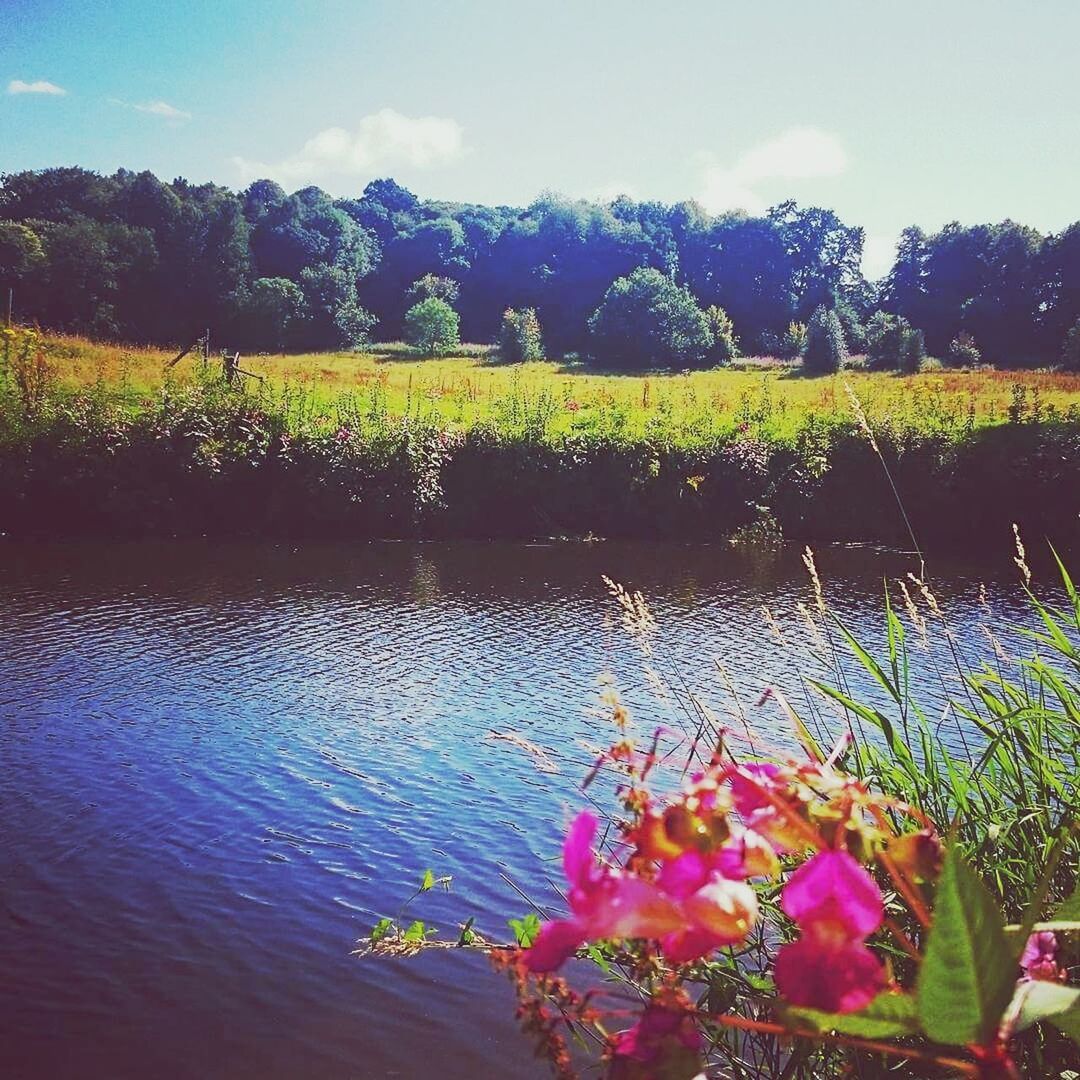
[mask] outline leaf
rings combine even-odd
[[[1080,886],[1076,891],[1066,900],[1060,905],[1054,913],[1054,921],[1080,922]]]
[[[424,873],[420,887],[421,892],[427,891],[434,887],[436,880],[432,870],[429,867]]]
[[[862,1010],[853,1013],[835,1014],[809,1008],[786,1007],[782,1015],[789,1026],[808,1026],[819,1032],[833,1032],[870,1039],[894,1038],[919,1034],[921,1030],[916,999],[910,994],[883,992]]]
[[[428,932],[423,921],[415,920],[408,928],[403,935],[405,942],[424,942]]]
[[[533,912],[520,919],[510,919],[508,924],[514,933],[517,945],[523,948],[528,948],[532,946],[540,929],[540,921],[538,916]]]
[[[593,944],[589,944],[586,950],[589,957],[605,974],[610,974],[612,970],[612,966],[597,945]]]
[[[1046,1021],[1056,1026],[1075,1040],[1080,1041],[1080,989],[1045,980],[1023,981],[1017,988],[1016,999],[1020,1004],[1018,1015],[1014,1030],[1020,1032],[1039,1021]]]
[[[1016,953],[1006,938],[1003,918],[994,898],[953,846],[948,848],[937,890],[934,917],[916,989],[919,1016],[925,1033],[934,1041],[951,1045],[985,1044],[995,1032],[1010,1001],[1017,976]]]
[[[473,944],[476,939],[476,935],[472,929],[475,921],[475,917],[470,917],[462,927],[458,942],[459,948]]]
[[[379,920],[372,929],[370,936],[370,940],[375,943],[385,938],[390,931],[393,925],[392,920],[384,917]]]

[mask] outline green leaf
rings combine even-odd
[[[606,974],[610,974],[612,967],[600,948],[594,944],[587,945],[587,953],[590,959]]]
[[[420,887],[421,892],[427,891],[434,887],[436,880],[432,870],[427,868],[424,873]]]
[[[1080,922],[1080,886],[1076,891],[1066,900],[1060,905],[1054,913],[1054,921]]]
[[[1032,980],[1019,984],[1015,1000],[1019,1001],[1019,1008],[1015,1031],[1020,1032],[1039,1021],[1048,1021],[1075,1040],[1080,1041],[1080,989],[1045,980]]]
[[[984,1044],[993,1036],[1010,1001],[1017,976],[1016,952],[1006,938],[1003,918],[995,900],[980,879],[963,860],[954,845],[947,850],[937,890],[933,922],[917,984],[918,1011],[924,1032],[935,1041],[951,1045]]]
[[[475,921],[475,917],[470,917],[462,927],[458,942],[459,948],[473,944],[476,939],[476,935],[472,929]]]
[[[528,948],[532,946],[540,929],[540,921],[538,916],[533,912],[520,919],[510,919],[508,924],[515,934],[515,938],[519,947]]]
[[[423,942],[426,938],[428,932],[423,921],[415,920],[408,928],[403,935],[405,942]]]
[[[393,925],[392,919],[387,918],[381,918],[375,925],[372,930],[370,936],[370,940],[375,943],[385,938],[390,931]]]
[[[862,1010],[853,1013],[835,1014],[809,1008],[786,1007],[782,1012],[788,1026],[810,1027],[819,1032],[832,1032],[871,1039],[894,1038],[919,1034],[921,1030],[916,999],[910,994],[883,992]]]

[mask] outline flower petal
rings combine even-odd
[[[851,941],[862,940],[881,926],[884,916],[883,899],[878,886],[864,868],[847,851],[819,851],[795,872],[785,886],[781,901],[782,910],[805,931],[817,925],[823,930],[827,926],[834,935]]]
[[[849,943],[838,945],[832,941],[822,941],[811,935],[780,948],[773,967],[778,992],[791,1005],[814,1008],[833,1013],[847,1013],[857,1011],[870,1003],[884,987],[886,982],[884,967],[864,943]]]
[[[543,924],[533,944],[523,955],[526,967],[533,972],[548,972],[556,969],[577,950],[587,937],[583,928],[576,920],[557,920]]]

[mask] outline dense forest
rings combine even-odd
[[[903,232],[892,269],[881,281],[867,281],[860,270],[864,233],[827,210],[783,202],[761,217],[734,212],[712,217],[693,201],[669,205],[621,198],[604,204],[543,195],[525,209],[421,200],[390,179],[374,180],[358,198],[334,198],[314,186],[289,194],[273,181],[259,180],[239,194],[217,185],[161,181],[147,171],[102,176],[79,168],[55,168],[0,177],[0,287],[14,289],[16,316],[55,329],[129,341],[185,343],[210,326],[217,342],[246,350],[331,349],[402,337],[409,309],[423,301],[452,305],[464,340],[495,341],[508,309],[536,313],[548,354],[591,353],[600,341],[633,341],[636,328],[621,318],[642,305],[689,304],[703,320],[724,327],[745,353],[792,354],[805,348],[804,326],[820,308],[841,327],[848,350],[867,349],[867,329],[911,328],[934,356],[1017,365],[1058,363],[1080,346],[1080,222],[1052,236],[1010,221],[972,226],[951,223],[932,236],[913,226]],[[725,359],[735,345],[722,351],[689,348],[686,361]],[[691,314],[690,341],[699,331],[698,315]],[[595,317],[607,296],[608,316]],[[668,319],[686,322],[681,309]]]

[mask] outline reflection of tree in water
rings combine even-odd
[[[434,606],[441,602],[443,592],[438,567],[434,561],[421,552],[417,552],[413,555],[410,583],[412,597],[417,606],[422,608]]]

